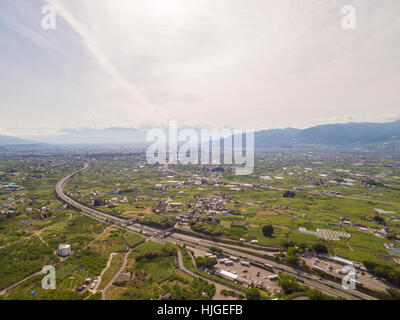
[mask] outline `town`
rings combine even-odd
[[[7,299],[30,297],[42,299],[52,294],[57,298],[92,299],[178,299],[183,296],[193,299],[241,299],[257,297],[264,299],[379,299],[396,294],[399,283],[400,243],[399,203],[400,167],[395,160],[387,161],[384,165],[359,153],[338,156],[331,152],[292,152],[282,160],[280,152],[258,152],[254,173],[249,176],[234,175],[234,165],[156,165],[145,163],[145,151],[125,156],[111,150],[99,156],[95,151],[66,158],[57,152],[52,155],[20,156],[10,154],[0,159],[1,219],[0,255],[5,262],[0,271],[1,297]],[[59,275],[54,293],[40,288],[40,275],[36,273],[44,263],[54,265]],[[341,281],[349,273],[348,266],[354,267],[356,289],[350,293],[342,288]],[[18,270],[13,276],[9,276],[10,270]],[[12,258],[16,255],[23,257],[17,261]]]

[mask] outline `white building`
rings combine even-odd
[[[58,249],[58,253],[61,257],[65,257],[71,255],[71,246],[68,244],[60,244]]]
[[[227,271],[225,270],[220,270],[215,274],[218,276],[222,278],[230,281],[234,281],[238,279],[238,275]]]

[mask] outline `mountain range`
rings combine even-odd
[[[351,145],[363,145],[387,142],[396,140],[400,140],[400,120],[386,123],[356,123],[334,124],[321,125],[305,129],[295,129],[291,128],[281,129],[267,130],[256,132],[255,137],[255,147],[293,147],[306,144],[311,145],[324,145],[328,146]]]
[[[0,146],[15,145],[29,145],[34,144],[36,143],[32,141],[19,138],[10,136],[0,135]]]
[[[356,123],[334,124],[320,125],[305,129],[297,129],[293,128],[262,130],[255,133],[255,146],[259,148],[290,148],[303,145],[323,145],[327,146],[360,145],[364,145],[394,141],[400,141],[400,120],[384,123]],[[9,136],[0,136],[0,145],[18,145],[39,143],[58,144],[92,144],[105,143],[109,144],[118,143],[145,143],[146,130],[133,128],[109,128],[105,129],[73,129],[60,131],[58,134],[43,136],[35,141],[27,140]]]

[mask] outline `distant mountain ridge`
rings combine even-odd
[[[290,128],[259,131],[255,133],[255,146],[267,148],[274,147],[293,147],[306,144],[311,145],[324,145],[329,146],[352,145],[357,144],[361,145],[400,140],[400,120],[386,123],[355,123],[333,124],[321,125],[305,129],[296,129]]]
[[[381,143],[393,141],[400,141],[400,120],[384,123],[372,123],[368,122],[358,123],[330,124],[320,125],[305,129],[298,129],[292,128],[264,130],[255,132],[255,146],[259,148],[291,148],[303,145],[319,145],[332,146],[355,145],[364,145],[376,143]],[[146,130],[133,128],[118,128],[94,129],[75,129],[63,130],[53,135],[41,136],[39,143],[60,144],[97,144],[104,143],[108,144],[119,143],[146,143]],[[13,145],[34,144],[35,142],[14,137],[6,136],[0,136],[0,145]],[[198,132],[200,128],[192,128]]]
[[[33,144],[34,142],[15,137],[10,136],[0,135],[0,145],[6,146],[9,145],[20,145],[29,144]]]

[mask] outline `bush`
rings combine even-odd
[[[281,287],[283,291],[286,295],[299,292],[304,292],[305,290],[297,281],[296,277],[292,275],[280,273],[278,283]]]
[[[385,290],[387,291],[377,293],[379,294],[378,295],[378,297],[382,300],[400,300],[400,291],[395,289],[389,288]]]
[[[393,267],[389,265],[384,264],[380,264],[376,262],[372,261],[364,261],[364,265],[370,273],[374,274],[375,276],[384,278],[388,281],[395,285],[399,286],[400,284],[400,271],[397,270]]]
[[[259,290],[255,287],[252,288],[246,291],[246,299],[249,300],[260,300],[261,298],[261,294]]]
[[[270,224],[268,225],[264,225],[262,229],[263,235],[266,237],[271,237],[274,231],[274,229],[272,225]]]
[[[297,255],[296,254],[297,251],[295,247],[291,247],[287,249],[286,259],[290,264],[297,265],[298,265],[299,259]]]
[[[317,254],[324,253],[328,253],[328,250],[326,246],[322,244],[315,244],[312,248]]]
[[[148,260],[152,260],[161,257],[175,256],[176,255],[177,249],[175,245],[171,244],[167,244],[160,250],[154,249],[141,252],[140,252],[135,256],[135,260],[138,261],[144,260],[144,259]]]
[[[191,226],[194,231],[202,233],[213,236],[219,236],[223,234],[223,228],[218,226],[214,226],[210,224],[206,223],[196,223]]]
[[[385,225],[385,219],[377,215],[373,217],[373,220],[378,224]]]
[[[223,251],[221,248],[214,246],[212,246],[209,248],[211,252],[217,255],[222,255]]]
[[[196,264],[198,268],[206,268],[210,269],[215,265],[217,264],[217,259],[213,258],[201,257],[197,257],[196,260]]]
[[[283,193],[283,197],[286,198],[294,198],[295,196],[295,192],[291,191],[286,191]]]

